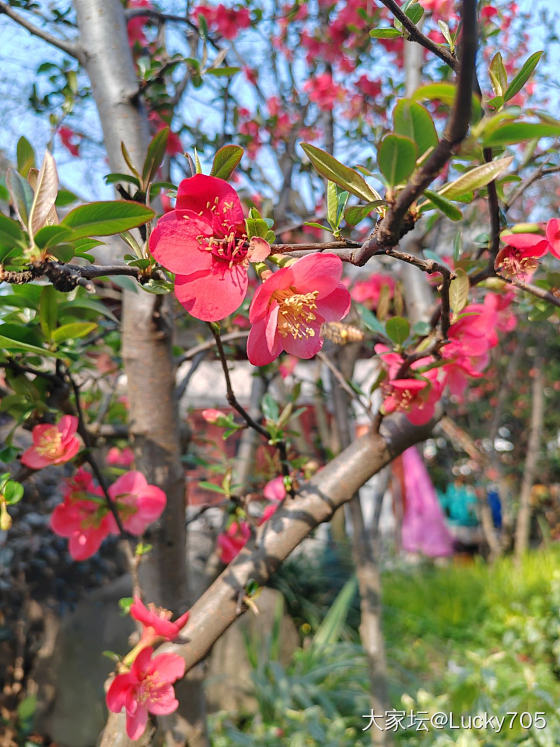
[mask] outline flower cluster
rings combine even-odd
[[[51,517],[51,528],[56,534],[69,539],[69,551],[72,558],[78,561],[92,556],[99,548],[103,540],[110,534],[120,534],[115,518],[109,510],[102,488],[95,483],[92,475],[81,467],[73,477],[67,480],[62,502],[55,509]],[[139,536],[144,533],[148,525],[158,519],[166,506],[166,495],[160,488],[148,484],[144,476],[139,472],[131,471],[118,478],[109,488],[108,493],[114,503],[124,528],[132,534]]]
[[[224,564],[230,563],[239,553],[246,544],[250,537],[251,532],[249,524],[245,521],[235,520],[229,524],[226,531],[221,533],[217,539],[220,561]],[[272,516],[286,496],[286,490],[284,485],[283,478],[280,476],[268,482],[264,488],[263,495],[269,502],[265,508],[259,520],[259,526],[267,521]]]
[[[228,8],[221,3],[216,6],[199,5],[194,8],[193,15],[195,21],[199,16],[203,16],[208,26],[211,30],[216,31],[226,39],[232,40],[235,39],[241,29],[248,28],[251,24],[249,10],[245,7],[237,9]]]

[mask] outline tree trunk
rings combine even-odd
[[[147,479],[163,489],[167,497],[166,511],[148,537],[153,547],[140,564],[140,581],[146,600],[182,613],[188,604],[186,561],[185,501],[184,469],[180,460],[179,434],[176,403],[174,397],[175,372],[171,351],[172,320],[163,298],[139,291],[125,292],[122,329],[123,358],[128,387],[130,432],[138,466]],[[101,121],[110,168],[117,172],[127,171],[120,145],[124,142],[135,166],[140,172],[149,141],[148,119],[142,105],[133,61],[128,42],[123,6],[118,0],[74,0],[86,68]],[[176,732],[179,743],[169,733],[164,737],[167,744],[183,743],[187,736],[191,745],[205,744],[202,690],[199,682],[182,685],[188,692],[182,699],[182,715],[187,719]],[[114,732],[110,744],[117,744]]]
[[[516,525],[515,544],[515,562],[519,565],[528,547],[530,530],[531,510],[530,500],[532,488],[534,483],[537,469],[542,435],[544,415],[544,361],[542,357],[541,348],[539,348],[535,361],[532,391],[532,406],[530,426],[526,458],[520,494],[519,507]]]

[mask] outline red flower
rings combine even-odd
[[[351,297],[355,302],[365,304],[370,308],[376,308],[382,291],[385,287],[388,289],[389,298],[393,298],[395,287],[395,282],[393,278],[389,276],[381,274],[373,274],[366,280],[355,282],[350,291]]]
[[[133,464],[135,456],[132,450],[128,447],[121,450],[117,447],[112,447],[107,454],[106,460],[108,464],[128,468]]]
[[[527,234],[521,233],[501,236],[506,246],[496,255],[495,266],[496,271],[508,278],[515,278],[524,282],[530,280],[538,266],[538,258],[546,253],[550,245],[548,240],[537,234]]]
[[[124,528],[131,533],[138,536],[143,534],[149,524],[157,520],[164,510],[166,503],[165,493],[157,486],[148,484],[143,474],[137,471],[130,471],[117,479],[110,487],[108,491],[110,496],[115,503]],[[113,533],[118,533],[118,528],[112,516],[109,517]]]
[[[153,255],[164,267],[175,273],[175,293],[179,301],[192,316],[205,321],[216,321],[224,318],[237,309],[244,299],[248,285],[247,268],[249,261],[263,261],[271,249],[263,239],[254,238],[249,241],[245,232],[244,216],[238,195],[228,183],[215,177],[198,174],[181,182],[178,191],[176,208],[160,218],[150,238],[150,249]]]
[[[78,423],[78,418],[70,415],[63,415],[57,425],[43,424],[35,426],[32,431],[33,445],[23,453],[21,460],[23,464],[33,469],[40,469],[47,466],[64,463],[73,458],[80,449],[80,441],[76,434]]]
[[[300,358],[311,358],[321,349],[323,341],[320,335],[321,326],[325,322],[340,320],[348,313],[351,301],[349,293],[341,282],[342,264],[340,258],[332,254],[310,254],[272,274],[255,293],[250,309],[249,318],[252,325],[247,344],[248,358],[253,365],[259,366],[266,365],[276,358],[283,350]]]
[[[396,378],[403,363],[403,359],[399,354],[391,352],[387,346],[378,344],[375,348],[375,352],[382,357],[383,365],[387,368],[389,380],[382,385],[385,396],[383,404],[383,411],[387,414],[397,411],[404,411],[410,422],[416,425],[426,424],[433,416],[435,407],[443,392],[443,385],[438,379],[438,370],[433,368],[418,374],[419,379],[409,375],[405,378]],[[410,374],[433,362],[431,358],[427,357],[413,362],[409,370]]]
[[[148,45],[148,41],[144,33],[144,27],[150,20],[150,16],[136,16],[127,22],[127,33],[130,47],[134,47],[137,42],[140,47],[145,47]],[[150,0],[129,0],[128,7],[132,9],[140,8],[153,9],[153,7]]]
[[[238,10],[231,8],[226,8],[221,2],[218,6],[212,7],[201,5],[195,7],[193,13],[195,17],[202,15],[211,29],[216,30],[226,39],[234,39],[238,34],[240,29],[250,27],[250,16],[248,8],[241,8]]]
[[[247,542],[251,534],[249,524],[244,521],[233,521],[226,531],[219,534],[217,539],[217,543],[220,553],[220,561],[224,564],[230,563],[238,554]]]
[[[170,619],[172,615],[171,611],[149,604],[147,608],[138,596],[134,596],[134,601],[130,608],[130,613],[132,617],[143,624],[142,641],[149,640],[151,644],[159,637],[169,641],[175,640],[186,623],[189,616],[188,610],[173,623]]]
[[[311,101],[315,103],[323,110],[331,111],[334,107],[335,103],[343,101],[345,97],[345,89],[334,82],[332,76],[328,73],[324,73],[318,76],[308,79],[303,86],[303,90],[307,92]]]
[[[117,675],[111,684],[106,696],[107,705],[110,711],[117,713],[126,708],[126,728],[128,737],[134,741],[144,733],[149,712],[158,715],[168,715],[177,709],[178,705],[172,684],[184,676],[185,662],[179,655],[169,653],[160,654],[152,659],[153,649],[148,646],[138,654],[129,672]]]
[[[265,486],[263,493],[264,497],[268,499],[268,500],[280,502],[286,497],[286,489],[284,484],[284,480],[282,476],[278,476],[268,482]]]
[[[57,534],[69,539],[69,551],[72,558],[77,561],[83,560],[93,555],[99,548],[102,542],[111,531],[111,523],[108,516],[108,510],[104,502],[93,500],[94,497],[103,498],[103,490],[94,483],[92,475],[81,467],[72,478],[66,480],[67,488],[64,495],[64,501],[55,508],[50,520],[51,529]]]
[[[546,236],[549,246],[550,253],[554,255],[556,258],[560,259],[560,219],[552,219],[548,221],[546,228]]]
[[[80,136],[70,128],[66,126],[61,126],[58,130],[58,134],[63,145],[73,156],[79,156],[79,152]],[[76,143],[76,138],[78,139]]]

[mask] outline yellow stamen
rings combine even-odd
[[[272,294],[271,299],[277,301],[279,305],[278,323],[277,327],[279,334],[283,337],[290,335],[295,339],[301,339],[315,336],[316,330],[309,323],[315,321],[317,317],[314,312],[317,307],[316,302],[318,291],[303,294],[297,293],[295,288],[292,287],[276,291]]]

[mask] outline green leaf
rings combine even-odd
[[[346,221],[350,225],[355,226],[368,216],[373,210],[381,205],[386,204],[383,200],[378,200],[371,202],[364,206],[359,205],[357,206],[352,206],[346,209],[344,216]]]
[[[145,223],[153,218],[155,214],[153,210],[140,203],[128,201],[105,201],[90,203],[77,207],[66,215],[61,224],[72,229],[72,239],[92,236],[117,234]]]
[[[402,32],[394,28],[380,28],[378,29],[373,29],[369,31],[369,36],[373,38],[384,39],[391,39],[398,38],[403,36]]]
[[[504,66],[502,57],[500,52],[497,52],[492,59],[489,68],[489,74],[495,94],[499,97],[504,97],[504,95],[508,85],[507,80],[507,73]]]
[[[449,199],[457,198],[467,193],[485,186],[490,182],[495,179],[511,165],[514,157],[507,157],[483,164],[468,171],[463,174],[451,183],[445,185],[439,191],[439,195]]]
[[[35,153],[33,148],[29,141],[23,136],[21,136],[18,141],[17,146],[17,169],[23,178],[27,178],[30,168],[35,167]]]
[[[22,484],[12,480],[7,481],[2,489],[5,501],[9,505],[13,505],[19,502],[23,496],[24,492],[24,488]]]
[[[456,314],[460,313],[464,309],[468,302],[468,298],[470,286],[468,275],[462,268],[457,268],[455,271],[456,276],[451,282],[449,292],[449,297],[451,310]]]
[[[18,223],[15,221],[0,213],[0,246],[12,247],[15,243],[24,243],[25,236]]]
[[[436,207],[443,213],[452,220],[455,221],[461,220],[462,216],[461,210],[439,194],[427,189],[424,192],[425,197]]]
[[[381,334],[385,337],[386,333],[384,324],[380,321],[374,313],[366,307],[357,303],[356,307],[364,325],[373,332]]]
[[[424,10],[422,6],[417,2],[413,2],[406,8],[405,13],[408,18],[415,24],[419,22],[424,14]]]
[[[133,174],[140,180],[140,175],[133,164],[132,159],[124,142],[121,142],[121,151],[124,159],[127,165]]]
[[[60,189],[58,193],[57,197],[55,201],[55,206],[60,207],[64,207],[78,200],[78,196],[69,190],[65,189]]]
[[[71,237],[72,233],[70,229],[60,225],[49,225],[39,229],[39,230],[34,237],[34,242],[39,248],[44,249],[53,246],[70,237]]]
[[[27,226],[29,221],[29,215],[34,196],[31,188],[27,181],[14,169],[8,168],[6,178],[6,183],[18,215],[23,225]]]
[[[211,176],[227,180],[240,162],[244,152],[243,148],[237,145],[225,145],[215,153],[210,173]]]
[[[428,100],[438,100],[447,105],[452,106],[455,98],[456,86],[451,83],[431,83],[419,87],[412,95],[413,101]],[[472,98],[473,118],[477,122],[481,115],[481,106],[479,98],[474,93]]]
[[[72,322],[58,327],[52,334],[52,341],[57,344],[70,339],[78,339],[86,336],[99,326],[93,322]]]
[[[143,166],[142,177],[142,183],[144,190],[153,179],[164,157],[169,133],[169,127],[165,127],[158,131],[148,146],[146,158]]]
[[[449,45],[451,52],[454,52],[455,48],[455,42],[453,36],[450,31],[449,27],[447,23],[440,19],[438,21],[438,25],[445,39]]]
[[[538,51],[531,55],[525,62],[517,74],[515,75],[504,94],[504,100],[508,101],[519,92],[530,77],[537,65],[544,51]]]
[[[53,357],[58,358],[63,357],[55,353],[46,349],[10,338],[0,334],[0,346],[6,350],[11,350],[22,351],[36,354],[37,355]]]
[[[391,187],[404,183],[414,170],[416,164],[417,150],[416,144],[409,138],[401,135],[389,134],[382,141],[378,151],[378,163],[380,170],[387,182]]]
[[[36,710],[37,706],[37,699],[35,695],[29,695],[22,700],[19,704],[17,710],[19,722],[23,722],[27,721],[32,718]]]
[[[118,323],[118,319],[103,302],[84,296],[78,296],[71,301],[64,301],[59,304],[59,313],[61,316],[66,312],[82,309],[94,312],[98,314],[106,317],[115,323]]]
[[[483,144],[488,147],[513,144],[526,140],[544,137],[556,137],[560,136],[560,124],[531,123],[523,122],[516,122],[505,124],[493,131],[488,137],[484,138]]]
[[[229,494],[223,487],[207,481],[198,481],[198,487],[207,490],[219,493],[225,495]]]
[[[436,130],[430,114],[423,106],[410,99],[402,99],[397,104],[393,113],[393,118],[394,130],[396,134],[406,136],[415,142],[418,148],[418,156],[422,156],[429,148],[438,144],[438,138]]]
[[[104,180],[106,184],[111,184],[121,182],[131,183],[132,184],[139,188],[140,186],[140,180],[136,177],[132,175],[123,173],[111,173],[104,176]]]
[[[386,323],[386,333],[393,342],[397,345],[402,345],[408,337],[410,333],[410,326],[409,322],[405,317],[390,317]]]
[[[338,205],[337,194],[337,187],[335,183],[331,181],[327,181],[327,218],[331,228],[335,229],[337,225],[337,209]]]
[[[308,157],[316,171],[322,176],[335,183],[352,194],[362,199],[368,203],[381,198],[379,194],[368,185],[358,172],[351,168],[346,166],[341,163],[327,152],[307,143],[301,143],[302,148]]]
[[[271,395],[267,393],[262,399],[261,406],[263,414],[267,420],[276,421],[279,416],[279,408],[277,403]]]
[[[41,294],[39,306],[39,319],[42,332],[47,340],[51,339],[52,332],[56,326],[58,313],[56,294],[55,290],[52,285],[43,287]]]

